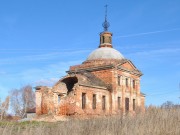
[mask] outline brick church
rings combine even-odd
[[[145,96],[140,90],[140,78],[142,74],[135,66],[131,61],[127,59],[118,51],[113,48],[112,41],[112,33],[108,31],[109,24],[105,16],[105,22],[103,23],[104,31],[100,35],[100,43],[97,49],[96,49],[88,56],[86,60],[79,65],[71,66],[67,72],[67,75],[59,80],[53,87],[41,86],[36,86],[36,114],[39,115],[43,114],[66,115],[104,115],[119,114],[123,114],[127,112],[134,113],[136,109],[144,110]]]

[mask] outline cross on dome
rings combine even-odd
[[[105,20],[103,24],[101,25],[104,27],[104,31],[108,31],[108,27],[110,26],[109,22],[107,20],[107,6],[109,5],[105,5]]]

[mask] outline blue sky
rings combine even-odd
[[[104,20],[104,5],[108,3],[108,20],[110,23],[109,31],[113,32],[113,42],[114,48],[120,51],[126,58],[131,60],[144,74],[141,80],[141,91],[147,95],[146,100],[146,105],[159,105],[168,100],[176,103],[180,103],[180,90],[179,86],[180,80],[180,0],[151,0],[147,1],[143,0],[110,0],[70,0],[1,0],[0,3],[0,98],[4,99],[10,89],[19,88],[27,84],[35,85],[51,85],[60,78],[65,75],[70,65],[81,64],[93,50],[97,48],[99,44],[99,33],[103,31],[102,24]]]

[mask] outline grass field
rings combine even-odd
[[[104,117],[93,119],[84,120],[76,119],[72,119],[68,121],[52,123],[42,122],[34,122],[36,121],[28,122],[20,122],[22,123],[14,122],[8,122],[4,121],[0,122],[0,134],[3,135],[180,135],[180,108],[163,109],[159,108],[150,107],[146,109],[146,113],[142,114],[140,113],[135,116],[120,116]]]

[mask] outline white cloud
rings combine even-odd
[[[164,56],[164,54],[167,58],[169,55],[179,55],[180,53],[180,48],[167,48],[163,49],[158,49],[150,50],[135,52],[127,54],[128,55],[145,56],[149,57]]]
[[[83,49],[81,50],[62,50],[57,52],[57,49],[56,52],[44,52],[40,54],[36,54],[25,56],[13,57],[5,58],[1,58],[0,61],[0,65],[13,64],[22,63],[33,62],[38,61],[42,63],[43,62],[48,60],[52,60],[57,59],[61,57],[61,58],[77,55],[82,55],[83,53],[87,53],[91,51],[87,49]],[[23,51],[22,49],[21,51]],[[51,49],[50,51],[52,51]]]
[[[5,75],[7,73],[4,71],[0,71],[0,75]]]
[[[125,38],[130,37],[141,36],[153,34],[161,33],[173,31],[179,31],[180,29],[180,28],[176,28],[174,29],[164,30],[154,31],[141,33],[131,34],[127,35],[117,36],[114,38]]]
[[[35,84],[40,85],[41,83],[41,85],[45,84],[49,85],[53,84],[54,81],[57,80],[56,78],[60,79],[62,76],[66,75],[66,73],[65,71],[69,70],[69,66],[71,66],[79,63],[79,65],[82,61],[78,60],[80,61],[69,61],[59,62],[47,65],[44,65],[41,67],[40,68],[36,67],[25,69],[23,71],[15,72],[17,73],[12,73],[7,75],[8,77],[3,80],[7,79],[10,85],[16,88],[15,84],[17,85],[21,84],[24,85],[28,84],[35,85]],[[1,82],[1,78],[0,80]]]
[[[33,85],[38,86],[51,86],[55,84],[60,78],[50,78],[48,79],[41,79],[34,82],[33,81]]]

